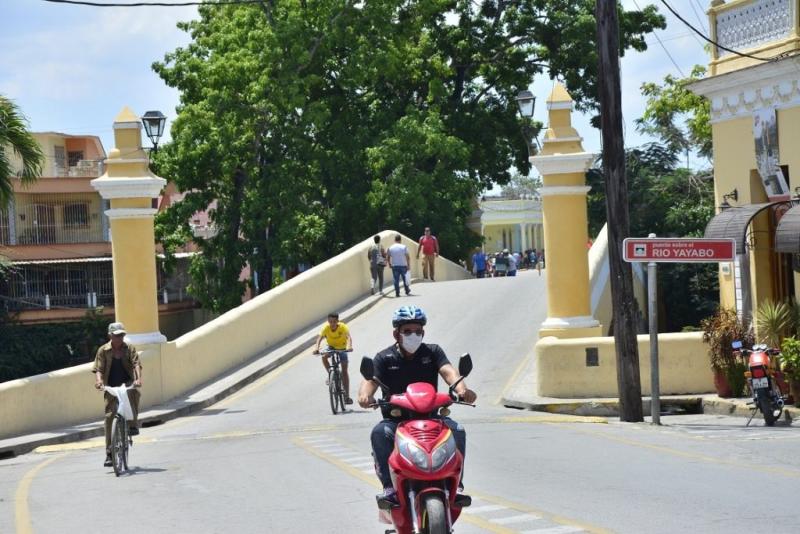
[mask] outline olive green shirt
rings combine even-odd
[[[97,349],[92,373],[101,373],[103,379],[103,383],[107,385],[113,357],[113,349],[110,341]],[[124,368],[133,381],[136,376],[133,370],[137,367],[141,368],[140,358],[134,346],[127,343],[123,343],[123,349],[125,353],[121,360]]]

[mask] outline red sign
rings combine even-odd
[[[628,262],[675,262],[679,263],[692,262],[729,262],[735,260],[735,239],[676,238],[626,238],[623,243],[623,259]]]

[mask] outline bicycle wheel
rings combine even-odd
[[[129,426],[127,420],[123,426],[123,440],[124,446],[122,452],[123,463],[125,471],[128,471],[128,459],[130,446],[132,439],[129,433]]]
[[[341,374],[339,374],[337,385],[337,397],[340,408],[342,412],[346,411],[345,405],[346,396],[343,385]]]
[[[121,416],[118,415],[113,418],[111,433],[111,453],[112,465],[116,476],[118,476],[125,470],[123,457],[125,447],[123,426],[124,422]]]
[[[332,369],[329,374],[329,392],[330,406],[333,414],[336,415],[337,413],[337,384],[339,379],[338,377],[339,375],[337,370]]]

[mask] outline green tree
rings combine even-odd
[[[521,198],[527,196],[534,198],[539,196],[539,189],[543,186],[542,178],[523,175],[518,172],[512,175],[508,183],[502,187],[501,191],[502,197],[513,198]]]
[[[688,84],[703,78],[706,71],[704,67],[696,65],[688,78],[676,78],[671,75],[666,76],[662,84],[644,83],[641,88],[642,92],[648,99],[643,116],[636,121],[637,129],[641,132],[653,135],[669,146],[673,152],[686,154],[688,167],[688,159],[691,152],[696,151],[703,157],[710,160],[712,156],[712,147],[709,100],[689,90]]]
[[[5,206],[13,197],[13,191],[12,178],[18,176],[24,184],[28,184],[36,180],[41,173],[44,156],[38,143],[28,130],[26,121],[19,109],[12,101],[5,97],[0,95],[0,207]],[[10,154],[14,154],[20,158],[22,165],[21,171],[17,174],[14,169]]]
[[[625,151],[630,205],[630,231],[632,236],[644,237],[654,232],[658,237],[702,237],[706,225],[714,214],[713,177],[709,171],[696,172],[677,166],[677,156],[671,147],[654,143]],[[659,269],[660,299],[663,309],[659,316],[664,331],[679,331],[686,327],[699,326],[700,320],[712,314],[718,303],[718,282],[715,264],[663,264]],[[605,222],[605,186],[601,168],[597,165],[587,173],[587,183],[592,188],[588,196],[589,223],[591,235],[597,235]]]
[[[269,280],[273,264],[317,263],[386,227],[417,236],[428,225],[438,234],[445,257],[460,258],[479,239],[465,227],[475,197],[494,184],[507,184],[512,167],[528,172],[527,150],[515,111],[514,96],[544,70],[563,78],[581,110],[595,108],[596,48],[594,42],[593,0],[531,0],[521,3],[424,0],[405,2],[390,0],[308,3],[277,0],[256,5],[202,5],[197,20],[179,25],[191,35],[192,43],[171,53],[153,67],[168,85],[181,91],[181,103],[172,130],[173,143],[158,154],[160,173],[173,179],[186,198],[157,219],[158,236],[169,249],[190,236],[188,221],[194,211],[208,209],[217,234],[209,238],[193,238],[203,252],[192,261],[192,291],[205,305],[220,312],[238,304],[246,284],[238,281],[241,270],[248,263],[263,281]],[[623,12],[622,48],[644,49],[646,33],[665,24],[653,6],[639,12]]]

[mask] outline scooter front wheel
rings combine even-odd
[[[426,534],[448,534],[447,520],[446,517],[445,505],[441,495],[437,494],[430,494],[425,498],[422,521],[422,532]]]

